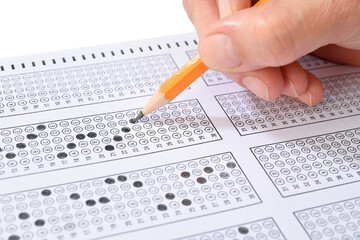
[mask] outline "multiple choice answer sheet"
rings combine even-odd
[[[360,68],[332,63],[310,55],[297,60],[302,66],[320,78],[324,87],[324,98],[317,106],[311,107],[283,95],[274,101],[264,101],[218,72],[209,69],[171,103],[155,111],[134,124],[129,122],[137,113],[161,84],[197,53],[197,36],[192,33],[176,36],[0,60],[0,240],[134,239],[223,240],[302,240],[306,239],[357,240],[360,236]]]

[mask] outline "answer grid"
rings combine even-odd
[[[12,193],[0,196],[0,240],[25,239],[59,239],[99,237],[121,234],[128,232],[170,223],[244,207],[262,203],[260,199],[232,154],[228,152],[150,168],[87,180],[29,190],[18,193]],[[270,222],[266,224],[267,228],[273,227]]]
[[[266,173],[282,196],[287,197],[295,195],[352,183],[360,181],[360,128],[339,132],[293,140],[260,146],[257,146],[250,149]]]
[[[274,130],[294,127],[353,116],[360,115],[360,72],[322,78],[321,80],[324,87],[324,96],[321,102],[317,105],[313,107],[307,105],[299,102],[287,96],[283,95],[274,101],[266,101],[260,98],[253,93],[247,90],[233,93],[230,93],[214,96],[240,135],[244,135],[255,134]]]
[[[360,223],[360,198],[356,198],[315,207],[294,212],[295,216],[308,235],[313,240],[327,239],[336,240],[355,240],[360,239],[360,233],[359,229]]]
[[[148,115],[135,124],[129,123],[130,119],[136,116],[139,110],[129,110],[55,121],[15,127],[6,129],[0,129],[0,179],[61,169],[99,163],[168,150],[221,140],[221,137],[197,100],[188,100],[169,104]]]
[[[38,112],[70,107],[87,105],[152,95],[160,85],[170,77],[178,69],[170,54],[164,54],[153,56],[145,57],[80,66],[22,74],[0,77],[0,118],[28,113]]]

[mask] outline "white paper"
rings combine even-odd
[[[308,55],[298,60],[301,65],[319,77],[324,85],[324,97],[321,103],[312,108],[285,96],[271,102],[266,102],[219,73],[209,70],[170,104],[159,109],[135,124],[129,123],[158,87],[197,52],[196,33],[176,36],[0,60],[0,240],[35,239],[243,239],[360,239],[360,168],[360,68],[335,64]]]

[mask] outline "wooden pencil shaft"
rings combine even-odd
[[[163,106],[170,102],[194,81],[199,77],[209,68],[203,63],[198,54],[194,57],[165,82],[159,88],[144,107],[142,110],[142,114],[146,115]]]
[[[165,82],[160,86],[159,91],[160,92],[165,94],[165,99],[172,100],[186,88],[194,81],[202,75],[208,68],[201,60],[198,54],[194,57],[181,68]]]
[[[257,3],[252,6],[254,7],[265,4],[266,3],[270,1],[271,0],[258,0],[260,1],[256,2]]]

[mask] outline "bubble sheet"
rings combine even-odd
[[[307,65],[325,84],[325,97],[322,105],[310,108],[284,97],[269,103],[261,101],[219,73],[208,71],[210,75],[194,82],[189,89],[180,94],[175,102],[160,109],[135,124],[130,123],[160,84],[179,67],[188,62],[198,45],[196,32],[174,36],[11,58],[0,59],[0,97],[3,111],[0,115],[0,240],[61,240],[74,239],[89,240],[101,239],[118,240],[194,238],[202,239],[203,234],[214,239],[248,239],[261,240],[280,239],[303,240],[309,238],[293,213],[311,207],[357,197],[360,171],[355,169],[360,162],[355,152],[359,152],[359,81],[360,67],[341,65]],[[59,83],[52,92],[60,97],[61,102],[56,104],[48,89]],[[234,128],[226,117],[228,113],[234,123],[243,121],[245,125]],[[25,99],[28,107],[7,105],[12,101],[17,104]],[[283,179],[284,185],[276,185],[275,178]],[[264,169],[267,163],[274,164],[274,169]],[[271,170],[278,171],[278,178],[269,174]],[[224,111],[218,102],[229,104]],[[85,91],[92,92],[91,96],[85,96]],[[219,97],[225,97],[227,101],[221,102]],[[117,92],[118,87],[123,87],[122,92]],[[34,93],[25,92],[27,87]],[[55,71],[63,71],[59,76]],[[22,78],[13,80],[17,76]]]
[[[0,196],[0,240],[5,240],[20,237],[24,239],[84,239],[88,236],[97,237],[108,235],[125,233],[126,232],[192,218],[256,204],[262,202],[230,152],[184,161],[178,163],[145,169],[94,179],[53,186]],[[272,221],[267,220],[257,224],[245,225],[255,232],[266,232],[275,236],[280,234]]]
[[[232,83],[232,80],[227,77],[219,72],[209,69],[201,76],[204,81],[207,85],[207,86],[220,85],[218,84]],[[194,51],[188,51],[186,52],[189,57],[190,58],[194,57],[197,53],[197,50],[192,50]]]
[[[360,239],[360,197],[352,199],[320,206],[295,212],[294,215],[312,240],[326,239],[335,240],[355,240]]]
[[[276,100],[271,102],[263,100],[250,91],[244,91],[214,96],[228,117],[241,135],[246,135],[303,125],[358,115],[360,114],[360,72],[323,78],[321,80],[324,86],[324,96],[322,101],[317,105],[313,107],[308,106],[289,97],[283,95]]]
[[[8,129],[0,129],[0,178],[5,178],[73,167],[146,154],[209,142],[222,139],[197,100],[188,100],[166,105],[134,124],[129,123],[129,120],[137,115],[138,110],[129,110],[56,121],[16,127]]]
[[[95,64],[29,73],[0,77],[0,117],[16,115],[33,112],[50,110],[105,102],[144,96],[152,95],[161,84],[177,71],[177,67],[170,54],[166,54],[154,56],[145,57]]]
[[[233,226],[213,231],[177,239],[178,240],[235,240],[233,239],[240,240],[263,240],[261,239],[285,240],[286,239],[278,227],[275,221],[271,218],[265,219]]]
[[[310,54],[308,55],[306,55],[298,59],[297,61],[304,69],[308,70],[312,70],[330,67],[337,66],[340,64],[333,63]]]
[[[282,196],[286,197],[308,192],[355,182],[360,181],[360,128],[317,136],[266,145],[251,148],[252,152]]]

